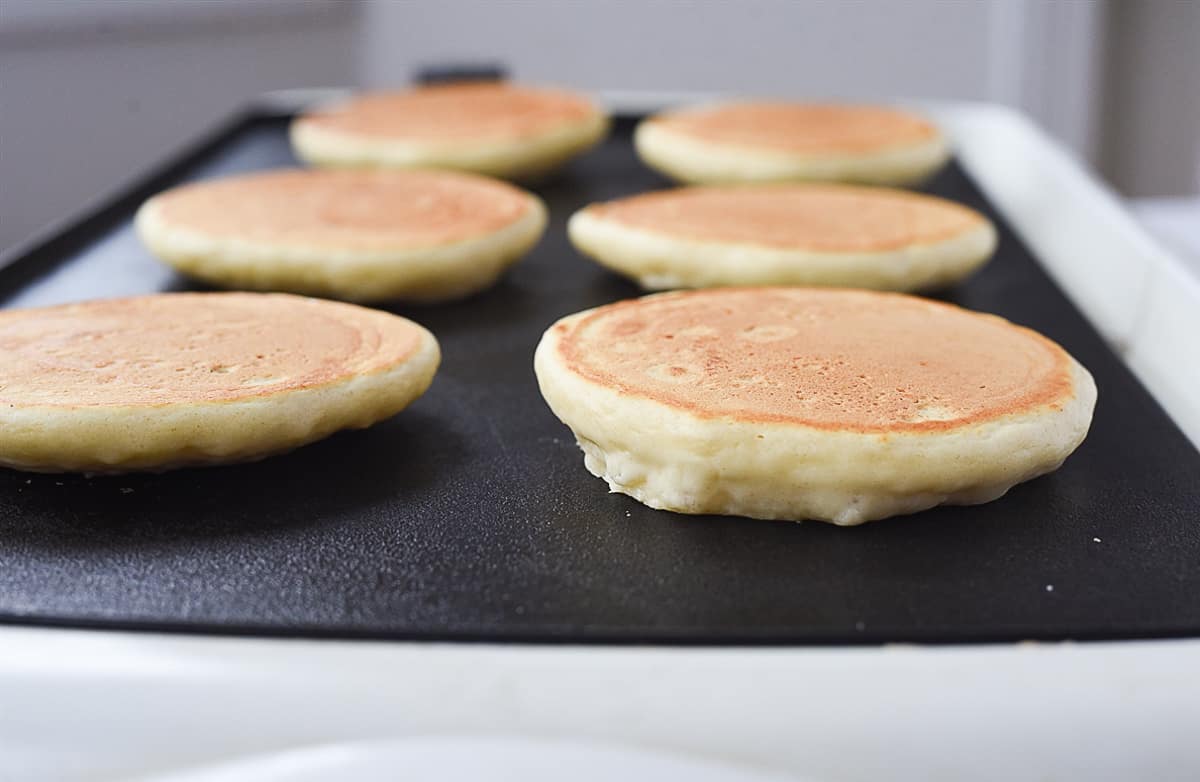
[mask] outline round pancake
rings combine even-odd
[[[901,110],[876,106],[766,102],[745,102],[684,109],[659,114],[640,123],[635,133],[636,150],[647,165],[680,181],[690,183],[718,183],[796,181],[832,181],[898,185],[918,183],[942,166],[949,157],[948,144],[939,130],[923,118]]]
[[[159,194],[142,206],[135,221],[140,236],[150,251],[184,273],[219,286],[257,290],[278,290],[358,301],[403,300],[429,302],[463,297],[488,287],[539,240],[546,223],[545,209],[538,197],[501,181],[464,173],[440,171],[276,170],[190,184]]]
[[[569,315],[548,329],[537,349],[534,365],[542,392],[553,412],[575,432],[589,470],[619,491],[655,508],[698,514],[729,514],[768,519],[813,519],[849,525],[947,504],[977,504],[1000,497],[1013,485],[1056,469],[1086,436],[1097,392],[1090,374],[1053,341],[1000,318],[902,294],[816,288],[729,288],[660,294]]]
[[[828,184],[699,186],[649,193],[589,206],[573,215],[567,226],[573,246],[601,264],[631,278],[647,289],[694,288],[742,285],[823,285],[906,291],[942,286],[963,278],[987,261],[995,249],[996,233],[990,222],[978,212],[944,199],[886,188]]]
[[[325,437],[338,429],[366,427],[403,409],[428,388],[440,359],[438,344],[427,330],[404,318],[347,304],[280,294],[226,293],[182,293],[95,301],[42,308],[0,311],[0,464],[25,470],[107,472],[165,469],[189,465],[253,460]]]
[[[525,87],[502,82],[479,82],[429,86],[402,91],[363,94],[335,106],[307,114],[294,121],[290,132],[296,156],[314,165],[349,167],[432,167],[458,169],[507,178],[523,178],[544,175],[599,142],[608,131],[609,117],[585,96],[561,90]]]

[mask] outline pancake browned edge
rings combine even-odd
[[[571,217],[567,227],[570,239],[578,250],[651,290],[746,285],[812,285],[910,291],[944,286],[964,278],[985,263],[994,251],[997,233],[988,219],[972,209],[941,198],[888,188],[830,184],[768,184],[687,187],[643,194],[588,206]]]
[[[291,140],[296,156],[314,165],[346,167],[431,167],[457,169],[506,178],[528,179],[542,176],[598,143],[608,133],[609,115],[585,96],[564,90],[515,85],[503,82],[478,82],[428,86],[403,91],[368,93],[304,115],[292,123]]]
[[[641,122],[635,132],[635,146],[645,164],[684,183],[719,183],[793,181],[830,181],[890,185],[917,184],[945,164],[949,156],[948,142],[936,126],[916,114],[891,107],[758,101],[719,104],[664,112]]]
[[[144,204],[136,217],[137,232],[150,251],[184,273],[221,287],[284,291],[364,302],[398,300],[427,303],[465,297],[488,287],[538,242],[546,226],[546,210],[538,197],[505,182],[467,173],[444,171],[360,171],[283,169],[192,183],[159,194]]]
[[[651,507],[693,514],[728,514],[767,519],[812,519],[850,525],[945,504],[976,504],[996,499],[1016,484],[1057,469],[1086,436],[1097,394],[1091,375],[1055,342],[1000,318],[902,294],[810,288],[727,288],[662,294],[596,308],[563,318],[545,333],[534,357],[539,386],[552,411],[574,431],[590,472]]]
[[[441,358],[437,342],[427,330],[404,318],[352,305],[280,294],[185,293],[93,301],[42,308],[0,310],[0,465],[34,471],[122,472],[254,460],[317,440],[342,428],[363,428],[401,411],[428,388]]]

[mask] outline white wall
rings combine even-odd
[[[1114,2],[1110,9],[1111,36],[1106,66],[1107,94],[1103,103],[1103,117],[1106,130],[1101,170],[1130,196],[1155,196],[1192,193],[1200,194],[1200,3],[1195,0],[1142,0],[1138,2]]]
[[[936,98],[1002,101],[1028,109],[1087,159],[1096,149],[1093,101],[1103,34],[1103,4],[1095,2],[1047,3],[1042,0],[914,0],[898,1],[744,0],[557,1],[491,2],[484,0],[368,0],[365,10],[362,74],[367,85],[380,86],[404,82],[418,65],[453,59],[494,60],[508,64],[516,77],[596,88],[713,91],[865,99]]]
[[[367,8],[365,76],[374,85],[405,77],[414,63],[449,58],[494,58],[510,64],[518,77],[562,80],[587,88],[670,90],[752,90],[770,93],[849,94],[879,97],[920,92],[963,98],[977,94],[989,82],[988,57],[961,57],[954,68],[945,67],[947,55],[989,51],[990,3],[893,2],[853,3],[789,2],[781,0],[708,1],[586,2],[454,0],[424,1],[371,0]]]
[[[73,212],[126,179],[136,175],[250,97],[266,90],[298,86],[345,85],[355,81],[356,6],[323,0],[300,3],[175,0],[169,3],[137,3],[118,0],[0,0],[0,250],[13,245],[57,218]]]

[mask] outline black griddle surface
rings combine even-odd
[[[678,643],[868,643],[1175,636],[1200,634],[1200,456],[1057,288],[959,167],[950,166],[926,189],[981,209],[1000,225],[1000,248],[992,264],[944,298],[1023,323],[1056,339],[1095,374],[1100,396],[1091,435],[1060,471],[1015,488],[999,501],[980,506],[943,508],[855,528],[674,515],[645,508],[588,475],[572,437],[542,403],[530,365],[541,331],[563,314],[638,294],[636,288],[577,256],[564,237],[565,218],[586,203],[667,185],[635,161],[626,119],[610,140],[538,190],[550,207],[551,223],[542,244],[495,288],[460,304],[396,310],[430,327],[442,344],[445,360],[430,391],[407,411],[370,430],[346,433],[259,464],[108,478],[0,472],[0,620],[8,622],[234,633],[385,638]],[[250,115],[132,193],[20,257],[0,273],[0,298],[9,307],[195,287],[147,256],[129,222],[140,199],[178,181],[291,164],[284,119]]]

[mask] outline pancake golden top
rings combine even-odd
[[[395,171],[279,170],[189,184],[160,194],[149,202],[167,224],[210,236],[342,250],[391,250],[437,246],[486,235],[507,227],[529,213],[533,197],[506,183],[471,174],[429,170]]]
[[[676,111],[660,115],[649,120],[661,127],[705,141],[804,154],[870,153],[891,147],[916,144],[932,140],[940,134],[932,124],[913,114],[886,107],[772,102],[751,102]]]
[[[155,405],[245,400],[314,387],[391,368],[417,353],[424,332],[410,321],[389,314],[352,305],[280,294],[184,293],[96,301],[34,309],[0,311],[0,405],[70,407]]]
[[[882,251],[945,240],[987,223],[985,218],[975,211],[943,199],[898,190],[844,185],[746,185],[683,188],[639,195],[588,207],[588,212],[598,218],[609,219],[634,228],[699,241],[749,244],[801,250],[854,252]]]
[[[304,116],[299,121],[326,130],[351,135],[435,143],[466,141],[506,141],[526,139],[566,125],[581,122],[598,113],[593,104],[584,97],[567,91],[513,86],[502,81],[428,86],[406,91],[364,94],[329,109]]]
[[[879,433],[946,430],[1046,406],[1058,406],[1073,395],[1070,357],[1058,345],[1034,332],[994,317],[911,296],[853,290],[745,288],[670,293],[608,305],[556,326],[558,355],[568,370],[622,394],[651,399],[705,418],[728,417],[743,421],[791,423],[824,429]]]

